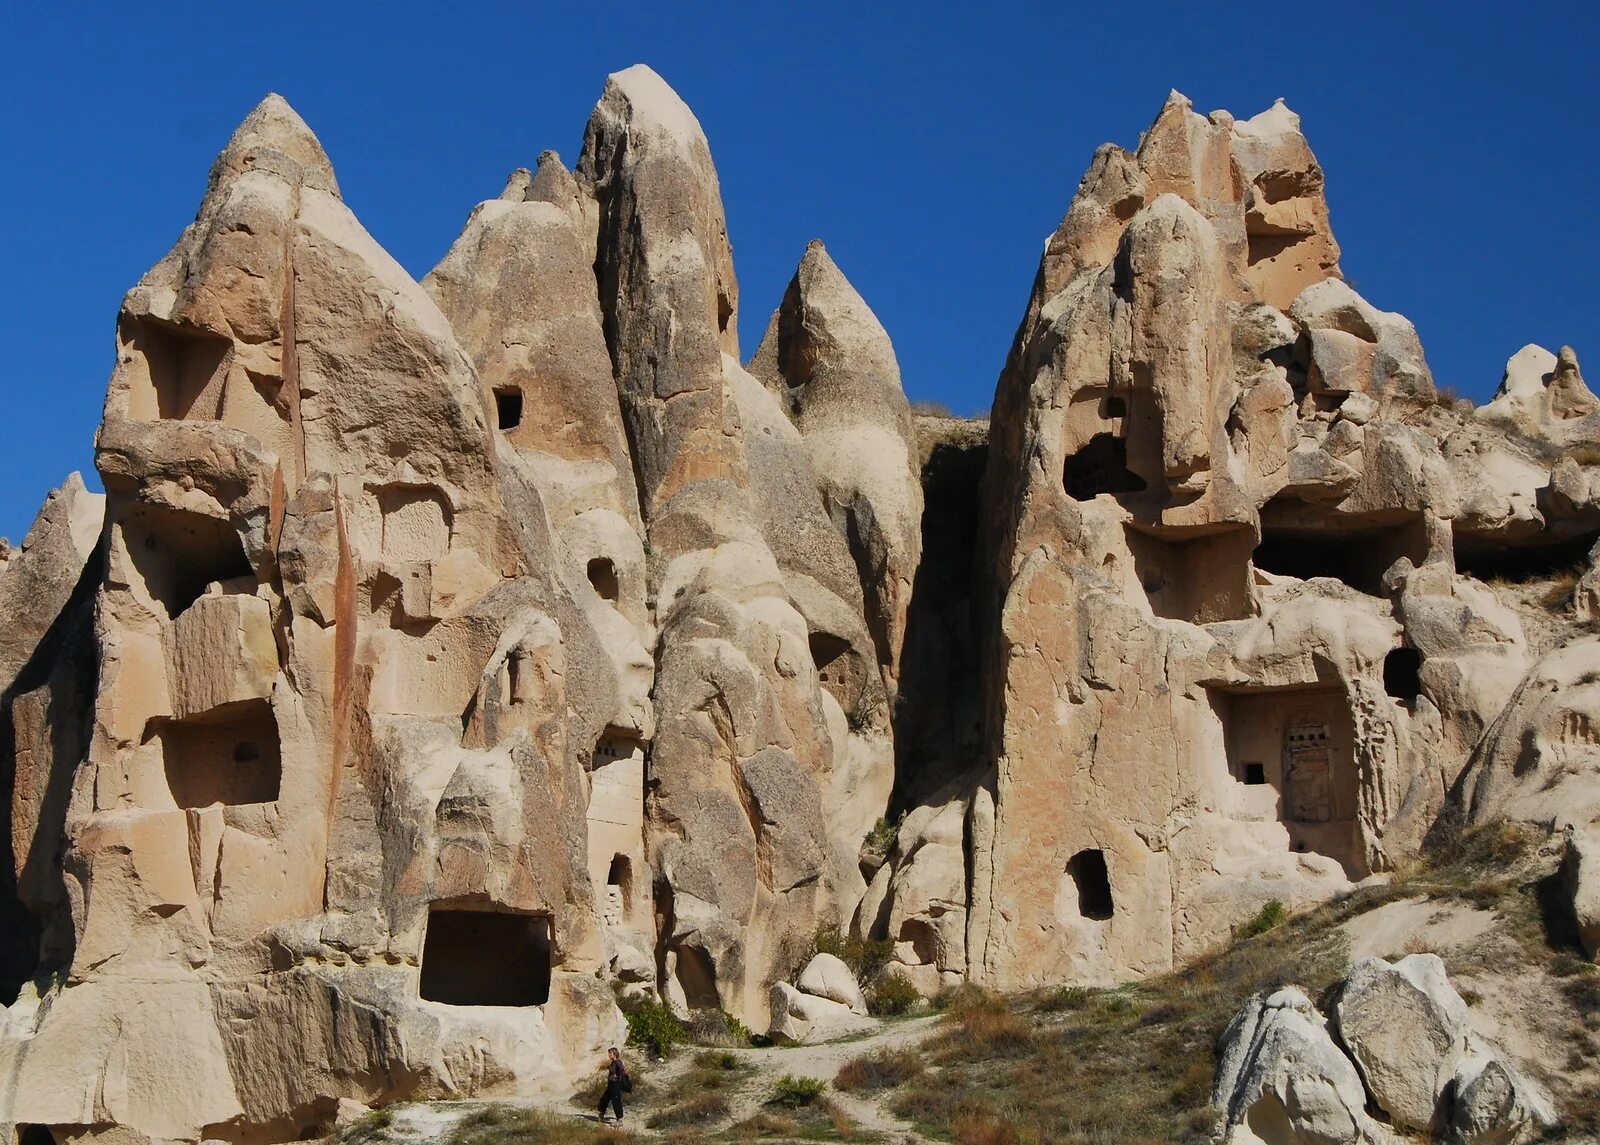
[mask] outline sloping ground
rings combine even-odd
[[[419,1102],[376,1111],[348,1128],[339,1138],[340,1145],[418,1145],[427,1140],[451,1145],[613,1145],[633,1141],[677,1143],[760,1141],[764,1142],[827,1141],[887,1145],[917,1145],[928,1140],[891,1109],[874,1087],[844,1093],[830,1084],[848,1061],[880,1054],[918,1054],[917,1047],[941,1025],[937,1014],[886,1023],[872,1034],[824,1044],[791,1047],[682,1049],[668,1061],[653,1063],[630,1055],[636,1090],[628,1096],[624,1129],[599,1124],[594,1120],[601,1087],[598,1080],[569,1096],[501,1102]]]
[[[1518,828],[1495,827],[1469,835],[1419,867],[1241,941],[1177,974],[1110,990],[1063,989],[1002,1000],[973,991],[948,1000],[949,1020],[927,1044],[928,1070],[893,1095],[890,1106],[930,1135],[971,1145],[1197,1143],[1209,1140],[1215,1119],[1209,1103],[1218,1037],[1250,994],[1292,983],[1321,998],[1343,977],[1355,944],[1366,954],[1438,953],[1474,1013],[1474,1024],[1550,1090],[1564,1121],[1544,1141],[1587,1139],[1600,1128],[1600,974],[1582,957],[1554,886],[1560,844],[1540,846]]]
[[[593,1123],[597,1084],[566,1098],[509,1103],[424,1103],[377,1112],[345,1131],[341,1145],[379,1145],[441,1139],[449,1145],[593,1145],[636,1140],[686,1143],[747,1141],[957,1142],[961,1145],[1163,1145],[1208,1142],[1217,1122],[1209,1103],[1219,1035],[1250,994],[1292,983],[1325,1002],[1354,957],[1438,953],[1472,1012],[1474,1026],[1549,1090],[1563,1119],[1544,1141],[1586,1140],[1600,1130],[1600,975],[1578,950],[1570,916],[1555,889],[1560,841],[1541,842],[1523,828],[1496,825],[1456,840],[1413,869],[1298,917],[1267,910],[1249,929],[1261,929],[1179,973],[1112,989],[1065,988],[1005,998],[967,987],[935,999],[936,1014],[887,1024],[871,1035],[818,1046],[685,1050],[666,1063],[638,1062],[626,1132]],[[827,1083],[818,1093],[791,1078]]]

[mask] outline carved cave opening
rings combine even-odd
[[[1113,918],[1114,903],[1107,864],[1103,850],[1087,849],[1076,853],[1068,862],[1066,871],[1076,888],[1078,911],[1083,918],[1096,921],[1104,921]]]
[[[937,963],[938,951],[937,932],[928,921],[918,918],[906,918],[902,922],[897,939],[896,956],[908,965],[933,965]]]
[[[269,701],[257,699],[228,704],[189,718],[164,722],[158,729],[167,784],[175,802],[181,808],[268,803],[279,798],[282,768],[279,731]]]
[[[522,423],[524,398],[520,387],[510,386],[495,389],[493,393],[495,405],[497,428],[502,431],[508,431],[516,428]]]
[[[1345,689],[1338,685],[1210,689],[1211,706],[1222,724],[1229,774],[1243,786],[1255,789],[1265,786],[1273,790],[1276,814],[1288,832],[1292,851],[1318,853],[1338,861],[1353,880],[1368,875],[1357,832],[1359,777],[1355,754],[1355,727]],[[1251,804],[1261,811],[1267,810],[1252,795]]]
[[[1199,624],[1247,618],[1254,614],[1255,604],[1248,573],[1253,534],[1248,529],[1234,529],[1181,538],[1156,535],[1126,524],[1125,535],[1138,583],[1156,616]]]
[[[429,911],[421,962],[419,993],[423,1000],[458,1006],[539,1006],[548,1002],[552,967],[551,919],[548,915],[434,906]]]
[[[589,560],[586,567],[587,578],[597,595],[603,600],[614,603],[618,601],[620,596],[620,583],[615,564],[610,558],[597,557]]]
[[[1110,433],[1101,433],[1094,436],[1066,461],[1064,481],[1067,494],[1077,501],[1088,501],[1102,494],[1116,495],[1141,492],[1147,489],[1146,481],[1128,467],[1128,445],[1125,439]]]
[[[1580,572],[1587,565],[1589,552],[1600,539],[1600,529],[1562,535],[1541,534],[1520,545],[1507,544],[1500,538],[1460,532],[1454,538],[1455,569],[1458,573],[1486,582],[1497,581],[1521,584],[1551,579],[1571,571]]]
[[[1387,654],[1383,664],[1382,675],[1386,694],[1408,705],[1414,702],[1422,693],[1420,676],[1422,656],[1416,649],[1408,647],[1397,647]]]
[[[847,714],[854,712],[861,697],[864,681],[861,660],[847,640],[827,632],[813,631],[808,636],[809,649],[822,687],[831,694]]]
[[[16,1128],[16,1145],[55,1145],[56,1141],[55,1134],[49,1126],[36,1124],[19,1124]]]
[[[230,521],[150,503],[139,503],[128,507],[122,515],[119,527],[133,570],[150,596],[174,619],[216,582],[224,591],[254,592],[257,580],[234,525]]]
[[[710,957],[699,947],[680,945],[675,948],[676,978],[689,1008],[693,1010],[721,1008],[721,1000],[716,986],[714,970]]]
[[[591,759],[591,769],[597,769],[613,762],[643,755],[643,740],[636,730],[610,724],[601,734],[596,743]]]
[[[1390,524],[1366,524],[1342,521],[1295,506],[1271,502],[1261,511],[1262,536],[1251,558],[1256,569],[1303,580],[1321,577],[1336,579],[1361,594],[1383,597],[1383,575],[1403,555],[1419,566],[1425,562],[1428,550],[1425,527],[1420,516]]]
[[[130,396],[130,415],[142,419],[152,414],[159,419],[180,419],[191,418],[215,420],[221,417],[226,368],[233,341],[209,332],[174,325],[150,318],[128,319],[123,337],[133,354],[132,392]]]
[[[633,889],[634,883],[631,858],[623,854],[614,854],[607,875],[604,906],[604,921],[611,926],[621,926],[630,919],[633,913]]]

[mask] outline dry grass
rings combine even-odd
[[[733,1135],[739,1139],[783,1138],[796,1136],[801,1130],[800,1123],[794,1118],[763,1111],[746,1120],[735,1125],[732,1130]]]
[[[839,1069],[834,1082],[836,1088],[845,1092],[878,1091],[894,1088],[924,1073],[924,1065],[920,1054],[916,1050],[884,1047],[871,1054],[859,1056],[848,1061]]]
[[[691,1125],[703,1126],[726,1118],[732,1109],[725,1094],[713,1091],[701,1093],[650,1116],[646,1122],[647,1126],[652,1129],[681,1127]]]
[[[1188,1143],[1207,1142],[1216,1117],[1208,1106],[1218,1040],[1227,1023],[1251,994],[1294,982],[1316,998],[1327,994],[1348,969],[1348,947],[1341,926],[1351,918],[1393,901],[1418,895],[1495,910],[1499,918],[1494,938],[1450,955],[1451,973],[1470,971],[1483,958],[1500,974],[1525,964],[1581,966],[1551,918],[1549,856],[1538,851],[1539,838],[1519,828],[1495,827],[1436,840],[1436,851],[1385,887],[1366,887],[1315,910],[1285,918],[1263,933],[1233,943],[1183,970],[1140,984],[1108,989],[1070,987],[1003,999],[967,987],[934,1000],[949,1017],[923,1050],[938,1068],[907,1080],[891,1100],[895,1111],[933,1133],[967,1145]],[[1575,968],[1570,979],[1575,1008],[1588,1007],[1591,1035],[1600,1049],[1600,975]],[[1569,1124],[1577,1124],[1590,1113],[1568,1109]],[[1600,1097],[1592,1115],[1600,1120]]]
[[[490,1105],[474,1111],[455,1124],[443,1139],[445,1145],[621,1145],[639,1140],[625,1130],[600,1126],[538,1110],[502,1105]]]

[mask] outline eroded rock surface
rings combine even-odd
[[[796,1041],[857,1029],[865,985],[814,947],[821,928],[885,944],[890,968],[925,993],[969,981],[1004,989],[1136,979],[1171,969],[1225,940],[1268,901],[1308,907],[1416,857],[1427,836],[1511,818],[1566,837],[1565,893],[1592,953],[1599,802],[1600,410],[1571,349],[1518,351],[1494,400],[1475,412],[1437,389],[1414,327],[1343,281],[1319,162],[1284,104],[1244,121],[1170,96],[1136,151],[1101,147],[1044,253],[987,422],[911,415],[890,336],[820,241],[808,246],[753,358],[740,362],[738,285],[711,147],[697,119],[659,75],[640,65],[609,77],[572,170],[550,151],[473,211],[442,262],[418,284],[361,228],[315,135],[276,95],[251,112],[215,163],[194,223],[124,299],[96,456],[104,498],[69,478],[18,549],[0,549],[0,794],[9,846],[0,891],[0,1120],[63,1140],[279,1142],[326,1133],[356,1110],[415,1094],[494,1095],[564,1083],[622,1035],[617,995],[723,1012]],[[1396,1122],[1480,1142],[1510,1140],[1550,1113],[1514,1062],[1463,1034],[1454,993],[1410,961],[1358,967],[1329,1025],[1297,991],[1255,999],[1230,1029],[1216,1098],[1233,1140],[1382,1140],[1367,1095]],[[1401,1032],[1389,1020],[1413,995],[1431,1000]]]

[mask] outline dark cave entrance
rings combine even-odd
[[[1113,917],[1114,903],[1104,851],[1097,849],[1087,849],[1077,853],[1067,863],[1067,872],[1076,887],[1079,913],[1086,919],[1104,921]]]
[[[422,999],[457,1006],[538,1006],[548,1002],[552,967],[551,920],[549,916],[433,906],[430,910],[422,955],[419,992]]]
[[[1094,436],[1065,462],[1064,483],[1069,496],[1078,501],[1088,501],[1101,494],[1117,494],[1143,492],[1148,484],[1128,467],[1128,445],[1126,439],[1109,433],[1101,433]]]

